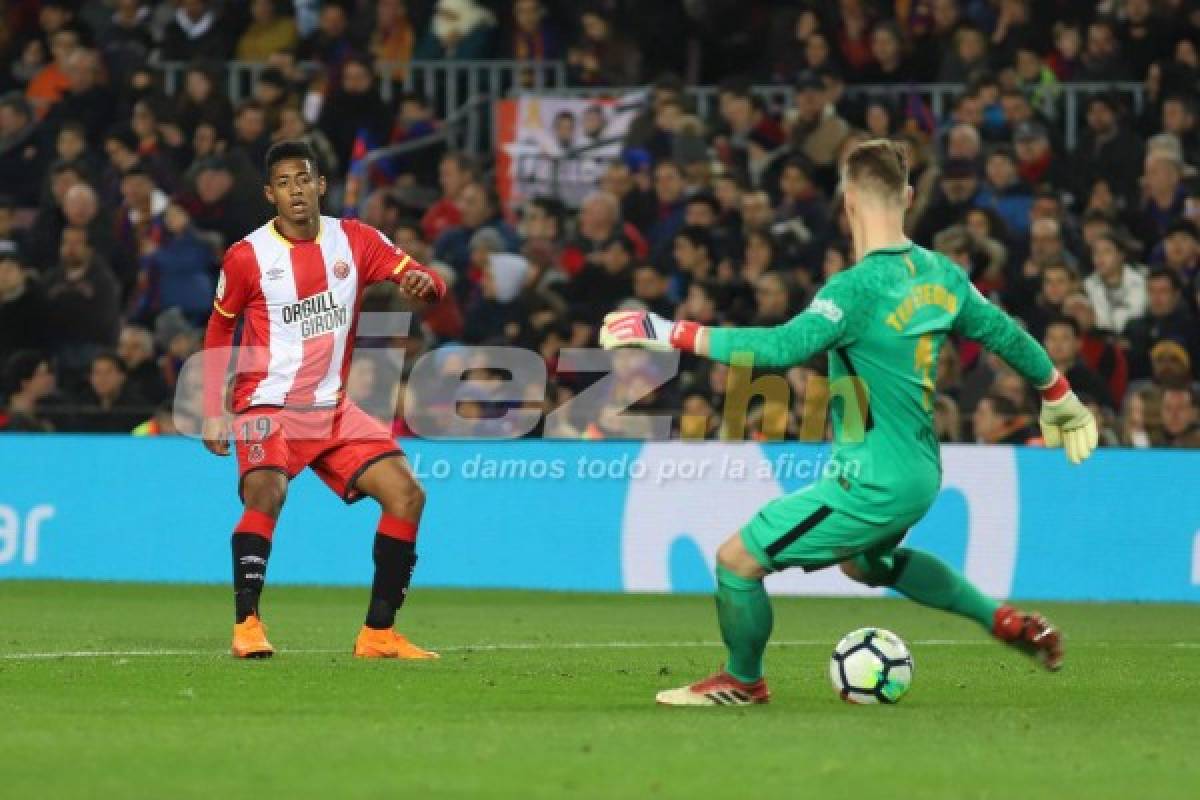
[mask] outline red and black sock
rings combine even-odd
[[[269,515],[252,509],[246,509],[231,538],[233,561],[233,579],[235,594],[235,619],[239,624],[252,614],[257,616],[260,597],[263,589],[275,523],[275,519]]]
[[[371,594],[371,599],[365,622],[368,628],[389,630],[394,624],[396,613],[404,602],[417,560],[415,545],[418,523],[385,514],[380,521],[373,548],[375,571]]]

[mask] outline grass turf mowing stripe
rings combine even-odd
[[[439,646],[435,645],[431,649],[443,652],[516,651],[611,649],[708,648],[723,646],[720,641],[680,642],[650,642],[617,641],[613,642],[535,642],[489,643]],[[157,649],[145,650],[67,651],[12,653],[0,653],[0,660],[31,660],[65,658],[149,657],[187,657],[211,655],[223,655],[222,651],[209,649],[191,649],[185,650]],[[1147,642],[1102,642],[1090,641],[1077,646],[1093,648],[1115,647],[1200,649],[1200,642],[1151,643]],[[995,645],[991,639],[969,640],[929,639],[912,641],[913,646],[966,646]],[[315,648],[279,649],[278,654],[303,655],[320,655],[346,653],[347,649]],[[828,642],[817,640],[786,640],[769,642],[770,647],[806,647],[829,646]]]

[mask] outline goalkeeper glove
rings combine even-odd
[[[703,326],[695,322],[684,320],[672,322],[656,314],[646,311],[617,311],[605,315],[598,340],[604,349],[634,347],[663,352],[674,350],[694,352],[697,335]]]
[[[1076,396],[1063,376],[1058,375],[1054,383],[1042,390],[1043,401],[1039,421],[1046,447],[1064,447],[1068,460],[1073,464],[1079,464],[1091,455],[1098,443],[1098,431],[1096,421],[1091,413]]]

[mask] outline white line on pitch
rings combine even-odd
[[[668,642],[613,641],[609,642],[536,642],[489,643],[443,646],[433,648],[442,652],[478,652],[558,650],[706,648],[722,646],[720,641]],[[0,653],[0,660],[42,660],[68,658],[186,657],[223,655],[222,650],[215,649],[154,649]],[[1112,643],[1108,642],[1085,642],[1079,644],[1086,647],[1165,647],[1189,649],[1200,649],[1200,642],[1151,643],[1131,642]],[[913,640],[915,646],[978,646],[993,644],[990,639],[955,640],[951,639]],[[320,654],[347,654],[349,648],[331,649],[297,649],[280,649],[281,654],[315,655]],[[782,640],[769,643],[773,647],[830,646],[826,640]]]

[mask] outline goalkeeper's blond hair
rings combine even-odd
[[[885,202],[903,204],[905,193],[909,180],[909,168],[907,152],[903,144],[889,139],[872,139],[854,146],[845,157],[842,167],[842,178],[844,183],[851,183],[859,189],[874,195]]]

